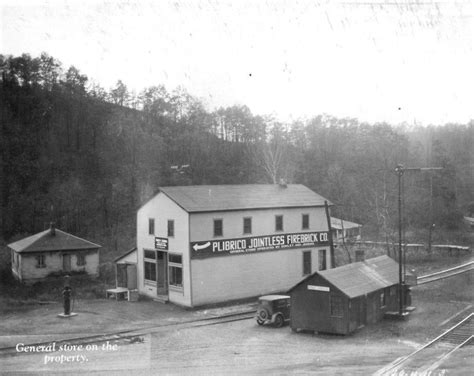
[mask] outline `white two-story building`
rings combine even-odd
[[[316,271],[332,267],[329,243],[328,218],[324,198],[302,185],[237,185],[164,187],[150,200],[139,209],[137,215],[137,273],[139,293],[152,298],[190,307],[256,296],[269,293],[285,291],[306,276]]]

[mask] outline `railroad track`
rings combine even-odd
[[[473,319],[474,313],[471,314],[436,338],[414,352],[405,357],[399,359],[375,373],[374,376],[401,375],[408,375],[413,374],[419,376],[429,375],[441,365],[448,357],[461,348],[467,346],[474,345],[474,326]]]
[[[155,325],[138,329],[133,329],[103,334],[48,341],[28,344],[23,344],[26,346],[47,346],[55,342],[57,347],[68,344],[75,345],[100,344],[108,342],[115,344],[127,344],[143,342],[143,336],[164,331],[170,330],[187,329],[205,326],[217,325],[227,323],[251,319],[255,317],[255,311],[252,310],[244,312],[238,313],[233,313],[215,317],[207,317],[201,319]],[[18,352],[15,346],[0,348],[0,356],[11,356],[20,355],[35,354],[38,352]]]
[[[467,263],[451,268],[419,277],[417,279],[417,285],[425,284],[431,282],[454,276],[474,269],[474,261],[472,261]]]

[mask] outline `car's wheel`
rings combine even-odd
[[[277,314],[275,318],[275,326],[279,328],[283,326],[284,322],[284,318],[282,314]]]
[[[263,308],[259,310],[257,314],[257,320],[264,322],[270,318],[270,316],[267,310]]]
[[[257,320],[256,320],[258,325],[263,325],[264,323],[264,321],[259,318],[257,318]]]

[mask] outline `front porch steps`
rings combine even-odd
[[[165,304],[167,304],[169,301],[168,295],[158,295],[154,298],[153,299],[154,301],[159,302]]]

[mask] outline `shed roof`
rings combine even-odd
[[[83,250],[100,248],[101,246],[58,229],[52,230],[50,227],[49,229],[31,236],[24,238],[16,242],[9,244],[8,247],[19,253],[24,253],[48,251],[75,250]]]
[[[325,198],[303,185],[297,184],[290,184],[283,186],[276,184],[245,184],[243,185],[210,185],[188,186],[160,187],[160,191],[166,195],[184,209],[188,212],[203,212],[253,209],[324,206]]]
[[[383,288],[395,285],[399,283],[398,267],[398,263],[386,255],[375,257],[365,261],[353,263],[332,269],[317,272],[306,278],[289,290],[291,291],[299,285],[313,276],[318,274],[329,282],[350,298],[353,298],[373,292]]]
[[[340,219],[335,217],[331,217],[331,227],[334,229],[340,230],[345,229],[358,228],[362,226],[361,224],[356,223],[349,221]]]
[[[117,257],[113,260],[116,264],[117,263],[122,259],[131,254],[138,251],[136,247],[133,247],[125,253]]]

